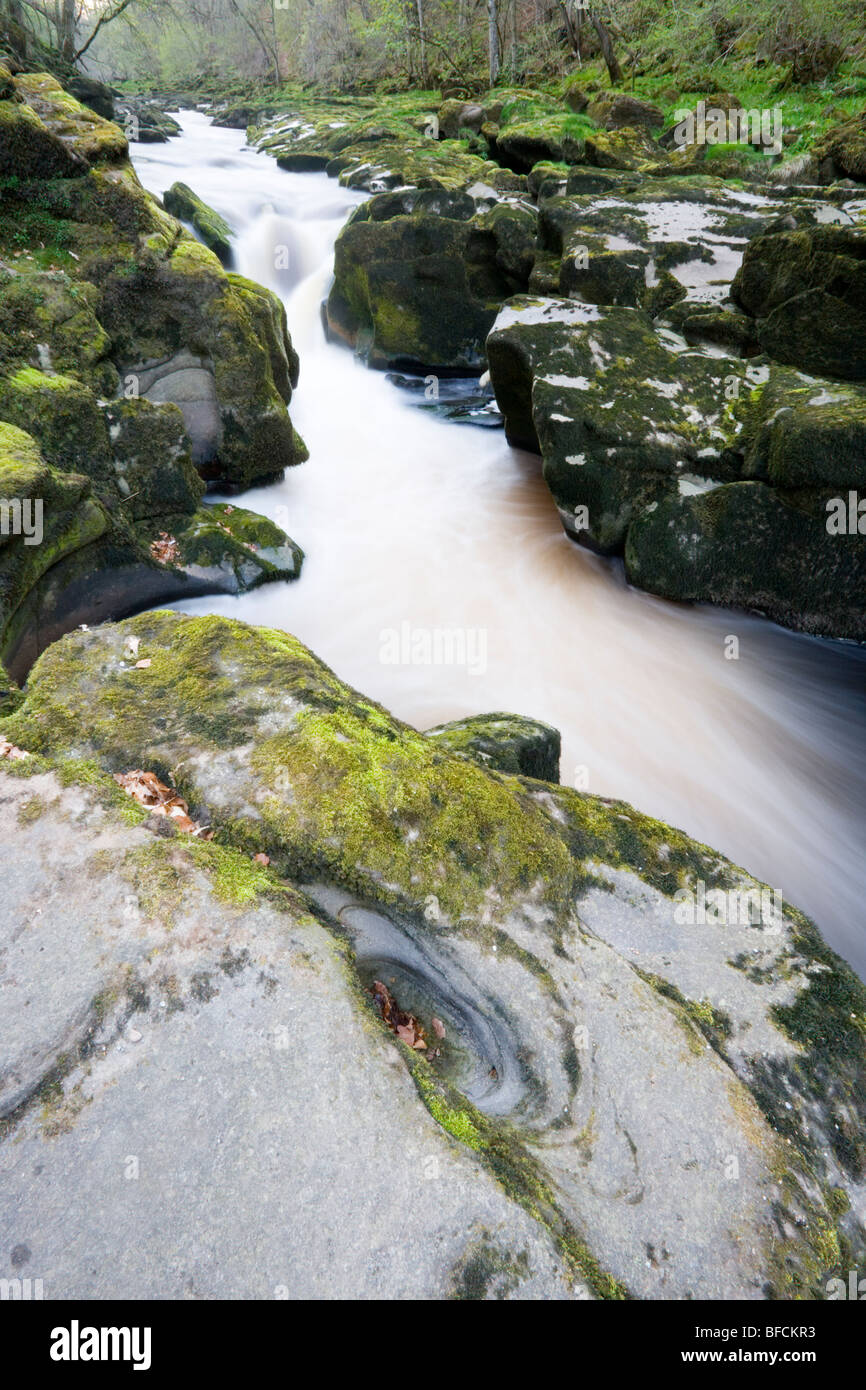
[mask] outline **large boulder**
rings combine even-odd
[[[589,118],[610,131],[624,127],[637,128],[644,128],[650,132],[663,129],[664,121],[664,113],[658,106],[629,94],[610,92],[596,97],[586,106],[586,113]]]
[[[492,381],[511,442],[542,453],[544,475],[568,535],[598,552],[624,554],[629,580],[667,598],[720,603],[763,612],[788,626],[820,635],[863,640],[866,635],[862,606],[866,541],[856,510],[851,526],[847,498],[862,485],[866,394],[860,387],[844,386],[698,346],[693,348],[634,308],[605,308],[558,299],[526,297],[507,303],[487,342]]]
[[[51,1298],[205,1299],[468,1298],[569,1299],[590,1293],[545,1228],[507,1194],[471,1147],[454,1139],[422,1103],[395,1039],[376,1020],[334,938],[302,895],[239,852],[200,840],[161,837],[107,776],[83,786],[52,770],[17,779],[0,770],[0,832],[14,866],[5,876],[0,944],[8,967],[0,997],[0,1162],[3,1170],[1,1275]],[[43,903],[37,920],[30,914],[34,891]]]
[[[102,81],[78,73],[67,81],[66,88],[80,103],[88,107],[106,120],[112,121],[115,119],[114,94],[111,88]]]
[[[813,158],[822,166],[828,166],[825,171],[827,178],[840,177],[866,182],[866,108],[859,113],[833,127],[817,140],[812,150]]]
[[[836,499],[829,489],[788,491],[749,481],[721,485],[678,497],[666,496],[634,517],[625,542],[626,571],[630,581],[664,597],[759,611],[782,624],[810,633],[866,641],[862,596],[866,587],[866,523],[862,533],[850,527],[848,490]],[[830,520],[843,512],[845,527],[831,528]]]
[[[68,637],[41,657],[21,706],[0,728],[8,743],[32,756],[11,763],[0,805],[4,842],[14,847],[6,890],[14,986],[2,1004],[20,1024],[4,1028],[4,1229],[33,1252],[32,1272],[84,1296],[120,1286],[130,1297],[261,1293],[269,1285],[310,1291],[309,1259],[284,1262],[284,1241],[352,1238],[343,1260],[327,1260],[331,1293],[357,1292],[357,1250],[378,1249],[383,1132],[402,1139],[388,1170],[387,1219],[421,1236],[419,1249],[403,1238],[390,1292],[432,1297],[452,1284],[507,1292],[687,1299],[815,1296],[865,1254],[856,1204],[866,1171],[866,990],[795,909],[716,853],[625,805],[485,768],[409,728],[345,686],[292,637],[218,619],[156,614]],[[179,831],[154,838],[145,817],[103,777],[139,768],[173,779],[195,825],[215,832],[212,844]],[[147,1261],[127,1259],[129,1200],[102,1172],[135,1155],[148,1207]],[[213,1227],[213,1200],[191,1202],[183,1174],[213,1166],[214,1125],[225,1140],[219,1204],[232,1218]],[[249,1165],[250,1133],[269,1135],[273,1163]],[[497,1248],[461,1280],[495,1216]],[[421,1154],[431,1157],[433,1204],[418,1189]],[[194,1259],[205,1229],[227,1260]],[[217,1108],[201,1128],[195,1098],[206,1093]],[[87,1193],[100,1190],[98,1229]],[[100,1161],[87,1141],[98,1127]],[[37,1144],[43,1173],[31,1177]]]
[[[375,193],[414,186],[455,192],[477,183],[496,190],[520,191],[525,184],[520,175],[468,151],[464,143],[454,138],[437,138],[445,134],[435,111],[392,109],[383,101],[381,111],[365,111],[363,101],[353,102],[351,110],[335,101],[318,102],[301,112],[286,112],[274,120],[263,120],[248,132],[253,144],[276,159],[280,167],[296,172],[325,170],[345,186]],[[453,128],[448,109],[448,131]]]
[[[857,227],[826,225],[770,232],[750,242],[732,287],[732,297],[756,319],[756,334],[761,347],[778,360],[812,372],[853,380],[866,378],[866,231]]]
[[[727,473],[726,379],[746,382],[746,363],[733,358],[706,358],[701,352],[679,352],[669,347],[643,315],[629,308],[600,309],[564,300],[537,300],[527,297],[510,301],[501,314],[487,344],[493,385],[510,440],[521,447],[536,447],[544,459],[544,474],[568,534],[604,553],[621,551],[629,524],[638,512],[696,478]]]
[[[664,162],[664,153],[644,125],[618,127],[610,131],[600,130],[587,136],[585,143],[585,159],[588,164],[603,168],[627,171],[642,171],[657,167]]]
[[[61,139],[46,128],[33,109],[8,97],[0,100],[0,177],[74,178],[81,175],[85,168],[83,161]]]
[[[105,119],[94,110],[80,102],[51,75],[43,73],[18,75],[15,79],[16,93],[41,120],[52,133],[89,164],[96,165],[124,160],[128,152],[127,140],[123,131],[113,121]]]
[[[443,139],[456,139],[462,131],[479,132],[485,119],[484,109],[479,104],[459,99],[452,98],[445,101],[440,108],[438,114],[439,132]]]
[[[358,209],[342,231],[336,243],[335,278],[326,309],[330,331],[362,353],[373,366],[409,366],[480,372],[484,364],[484,342],[503,300],[527,285],[534,257],[535,215],[530,207],[460,194],[416,190],[403,194],[383,195]]]

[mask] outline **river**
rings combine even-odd
[[[595,558],[566,539],[536,458],[509,448],[501,431],[451,423],[417,407],[407,393],[324,339],[319,311],[332,274],[333,242],[359,196],[323,175],[284,173],[270,157],[246,148],[244,132],[214,128],[202,114],[181,115],[183,134],[166,145],[134,145],[134,164],[144,185],[160,196],[176,179],[187,183],[225,218],[237,234],[235,269],[281,293],[302,371],[290,413],[312,456],[281,483],[244,494],[241,504],[275,519],[307,554],[301,580],[232,598],[218,596],[176,605],[185,611],[218,613],[293,632],[350,683],[419,729],[472,713],[507,710],[547,720],[563,732],[562,780],[599,794],[622,798],[724,852],[816,919],[830,943],[866,977],[866,652],[852,645],[800,637],[759,618],[708,607],[669,604],[628,587],[620,563]],[[456,633],[449,662],[414,664],[419,634]]]

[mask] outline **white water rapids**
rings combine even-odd
[[[302,373],[290,413],[312,456],[279,484],[245,494],[238,503],[274,518],[307,552],[302,578],[235,599],[218,596],[177,605],[187,611],[217,613],[291,631],[345,680],[420,729],[468,714],[505,710],[544,719],[563,731],[562,779],[628,801],[724,852],[816,919],[832,945],[866,977],[866,836],[866,653],[854,646],[804,638],[742,613],[666,603],[627,587],[619,563],[602,561],[568,542],[541,476],[539,459],[508,448],[502,432],[449,423],[413,406],[407,394],[324,339],[319,310],[330,281],[335,236],[359,198],[322,174],[290,174],[245,145],[244,132],[213,128],[202,114],[182,114],[183,135],[163,146],[135,146],[135,167],[146,186],[160,196],[176,179],[190,184],[237,232],[235,269],[282,294]],[[386,631],[466,630],[472,666],[388,664],[382,634]],[[727,636],[739,637],[739,660],[726,659]],[[289,249],[287,271],[276,253]]]

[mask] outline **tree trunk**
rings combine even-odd
[[[609,31],[602,21],[593,14],[589,17],[599,39],[603,58],[607,67],[611,84],[613,86],[622,81],[622,72],[614,51],[613,42]]]
[[[498,23],[498,9],[497,0],[488,0],[488,38],[489,60],[489,74],[491,86],[495,85],[500,73],[500,53]]]
[[[417,19],[418,23],[419,49],[421,76],[422,81],[425,86],[428,84],[428,76],[426,50],[426,43],[425,24],[423,6],[423,0],[416,0]]]
[[[61,16],[60,51],[62,59],[70,63],[74,60],[75,50],[76,6],[75,0],[63,0]]]

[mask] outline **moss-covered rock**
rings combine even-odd
[[[744,424],[735,445],[743,459],[744,476],[789,489],[824,487],[825,483],[839,489],[866,489],[866,385],[820,382],[797,371],[772,364],[767,382],[744,398],[737,412]]]
[[[0,177],[23,176],[50,178],[74,178],[82,172],[82,160],[57,135],[51,132],[30,107],[8,98],[0,100]]]
[[[585,159],[588,164],[601,168],[629,171],[639,171],[660,166],[664,160],[664,152],[644,127],[623,126],[611,131],[597,131],[587,137],[585,144]]]
[[[558,782],[561,745],[561,737],[558,730],[542,722],[511,714],[496,713],[468,717],[426,730],[426,736],[451,753],[470,758],[489,768],[502,772],[536,778],[550,782]]]
[[[571,133],[567,125],[569,118],[564,115],[514,123],[499,131],[496,138],[496,155],[508,166],[519,172],[528,172],[539,162],[547,160],[569,164],[581,163],[584,157],[584,142],[581,137],[587,132],[582,126],[578,126],[580,134]]]
[[[732,297],[756,319],[756,336],[764,350],[780,361],[813,372],[851,380],[866,379],[866,231],[858,228],[827,225],[769,232],[749,243],[732,287]]]
[[[30,367],[53,370],[64,375],[71,374],[99,390],[111,395],[117,388],[117,371],[109,360],[110,339],[98,318],[99,296],[94,285],[78,281],[64,272],[35,270],[31,273],[0,274],[0,370]]]
[[[249,133],[256,147],[273,156],[281,167],[294,171],[325,170],[347,187],[378,193],[393,188],[422,187],[454,192],[478,184],[502,192],[519,192],[525,184],[521,176],[484,157],[486,146],[472,128],[462,132],[471,139],[447,138],[435,108],[426,110],[411,98],[380,98],[374,104],[360,99],[347,103],[310,98],[297,104],[297,108],[253,128]]]
[[[91,788],[108,772],[144,767],[168,777],[217,837],[200,851],[202,873],[227,860],[221,880],[242,885],[244,907],[307,880],[324,919],[352,942],[361,981],[387,961],[390,981],[426,1019],[446,1020],[440,1053],[428,1060],[401,1050],[429,1115],[549,1231],[567,1263],[597,1297],[809,1297],[861,1255],[865,1237],[850,1208],[866,1172],[866,990],[797,911],[777,901],[766,917],[761,885],[712,850],[624,805],[483,767],[409,728],[344,685],[294,638],[221,620],[151,612],[123,625],[73,634],[44,654],[29,680],[26,700],[0,731],[32,755],[18,774],[42,776],[49,756],[72,782],[83,756]],[[135,861],[135,893],[150,917],[176,905],[186,870],[154,855]],[[646,1247],[667,1249],[662,1283]],[[240,873],[252,853],[269,855],[271,866]],[[704,917],[687,921],[682,904],[704,902]],[[736,1184],[718,1154],[737,1156]]]
[[[104,397],[144,395],[159,403],[175,402],[184,413],[195,462],[206,477],[233,488],[272,479],[307,455],[285,411],[299,367],[288,335],[284,309],[275,296],[246,280],[228,277],[213,254],[182,229],[141,186],[126,159],[126,145],[119,129],[82,107],[49,76],[17,76],[15,111],[28,112],[32,127],[75,153],[74,170],[42,177],[33,165],[0,184],[0,248],[22,220],[30,241],[11,274],[0,269],[0,374],[27,366],[79,379]],[[45,250],[32,250],[37,237]]]
[[[492,380],[509,438],[518,445],[531,446],[535,440],[544,460],[544,474],[568,533],[602,552],[620,551],[631,519],[646,506],[704,476],[733,476],[724,458],[731,432],[726,422],[726,380],[746,382],[746,366],[742,361],[671,350],[644,316],[631,308],[600,309],[563,300],[534,300],[528,297],[508,303],[487,342]]]
[[[386,208],[377,210],[378,199],[362,207],[341,232],[336,245],[334,285],[327,304],[330,331],[350,344],[376,367],[407,365],[479,372],[484,365],[484,342],[502,302],[527,283],[534,256],[535,216],[530,208],[514,204],[486,206],[473,218],[474,204],[465,194],[434,193],[398,200],[398,195],[381,195]]]
[[[594,98],[585,108],[587,116],[610,131],[623,127],[636,128],[643,128],[651,132],[661,130],[664,124],[664,114],[660,107],[627,93],[608,92]]]
[[[813,379],[766,363],[690,349],[634,308],[601,309],[564,300],[523,297],[506,304],[487,343],[493,385],[511,442],[541,452],[545,477],[568,535],[602,553],[624,553],[631,582],[669,598],[734,605],[766,613],[789,627],[823,635],[861,639],[865,630],[856,597],[863,583],[866,545],[856,513],[851,526],[847,499],[864,485],[864,396],[860,388]],[[833,507],[846,522],[831,528]]]
[[[77,74],[69,79],[66,83],[67,90],[80,102],[108,121],[115,121],[114,94],[112,90],[107,84],[83,74]]]
[[[83,105],[52,76],[44,73],[20,74],[15,78],[16,92],[37,115],[52,134],[63,142],[73,153],[91,164],[112,163],[124,160],[129,152],[126,137],[120,127]]]
[[[5,660],[13,643],[13,625],[23,605],[48,571],[72,554],[91,545],[111,530],[111,522],[104,506],[94,498],[88,478],[55,470],[44,461],[35,438],[13,425],[0,421],[0,654]]]
[[[439,131],[444,139],[457,139],[461,131],[470,130],[476,133],[480,131],[485,119],[484,109],[480,104],[455,98],[445,100],[439,109],[438,114]]]
[[[176,182],[164,193],[163,202],[168,212],[193,226],[206,246],[215,253],[224,266],[230,265],[232,258],[232,230],[223,218],[211,208],[184,183]]]
[[[630,581],[663,597],[731,606],[760,612],[787,626],[822,636],[866,640],[862,597],[866,583],[866,536],[847,529],[848,497],[839,498],[832,488],[786,491],[746,481],[719,486],[697,494],[663,498],[640,513],[630,524],[625,546],[626,570]],[[845,530],[827,528],[835,498],[846,516]]]
[[[822,169],[822,182],[834,177],[844,177],[866,182],[866,109],[833,127],[817,140],[811,152],[812,157]],[[830,166],[826,171],[826,180],[823,176],[825,164]]]
[[[118,128],[84,107],[45,73],[14,78],[14,99],[0,99],[15,115],[23,149],[0,178],[0,427],[31,452],[7,479],[7,501],[19,509],[27,501],[44,506],[44,538],[30,546],[20,534],[6,538],[0,570],[0,653],[14,677],[21,679],[41,650],[70,626],[121,615],[149,603],[216,591],[235,593],[269,580],[292,578],[299,572],[302,554],[275,526],[244,513],[200,511],[204,476],[232,489],[274,478],[307,455],[285,409],[299,374],[283,307],[274,294],[240,277],[228,276],[213,253],[187,233],[141,186],[126,158],[126,143]]]
[[[246,592],[268,582],[292,580],[300,575],[303,558],[302,550],[268,519],[230,504],[212,504],[198,508],[192,517],[179,517],[172,533],[178,548],[176,564],[186,574],[229,593]]]

